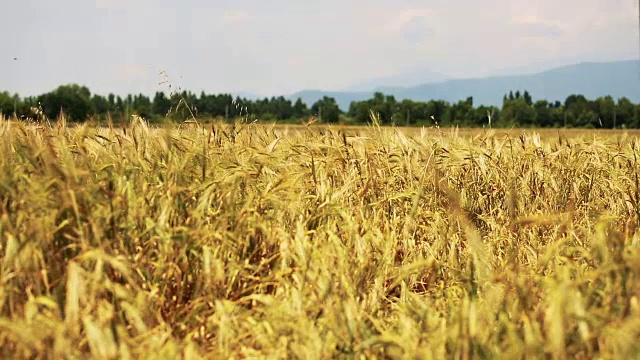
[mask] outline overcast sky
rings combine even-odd
[[[482,0],[385,1],[379,0],[246,0],[224,1],[187,0],[24,0],[4,2],[0,26],[4,35],[0,52],[0,89],[34,96],[65,83],[80,83],[100,94],[138,92],[150,94],[162,89],[160,71],[165,70],[173,84],[198,92],[202,90],[213,93],[246,91],[262,94],[286,94],[302,89],[340,89],[364,80],[423,68],[457,77],[483,76],[511,68],[530,70],[574,62],[631,59],[638,57],[638,5],[636,0]]]

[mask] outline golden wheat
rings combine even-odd
[[[639,140],[623,134],[587,133],[572,137],[487,131],[468,134],[442,129],[408,133],[391,128],[290,127],[234,124],[157,129],[136,118],[124,128],[69,127],[63,122],[50,126],[0,121],[0,356],[16,358],[373,358],[638,358],[640,350],[638,219],[640,215],[640,187],[637,161]]]

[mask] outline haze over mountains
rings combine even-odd
[[[504,95],[510,91],[527,90],[535,100],[540,99],[564,101],[570,94],[581,94],[590,99],[610,95],[615,99],[626,97],[635,102],[640,102],[640,63],[637,59],[607,62],[586,62],[554,68],[544,71],[530,74],[493,76],[481,78],[457,79],[448,79],[446,75],[429,72],[410,74],[410,73],[362,82],[342,91],[302,90],[287,97],[294,100],[300,97],[308,106],[324,96],[334,97],[343,110],[347,110],[351,102],[370,99],[377,90],[389,95],[394,95],[398,101],[409,99],[417,101],[444,100],[452,103],[473,96],[474,105],[490,105],[501,106]]]
[[[424,84],[447,81],[453,79],[450,76],[422,68],[417,68],[403,72],[393,75],[369,79],[355,83],[342,90],[342,91],[353,92],[384,91],[391,88],[408,87]]]

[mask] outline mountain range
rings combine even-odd
[[[409,87],[421,84],[441,82],[453,79],[450,76],[436,72],[423,68],[415,68],[389,76],[377,77],[364,80],[351,85],[341,90],[344,91],[363,92],[372,91],[380,91],[384,92],[390,88]]]
[[[553,68],[548,70],[530,74],[494,76],[479,78],[457,79],[447,79],[445,75],[430,72],[425,77],[431,81],[421,83],[425,78],[424,74],[417,73],[413,78],[418,85],[406,86],[411,80],[411,75],[403,74],[399,77],[383,78],[361,83],[342,91],[302,90],[286,97],[293,100],[300,98],[310,106],[325,95],[335,98],[341,108],[347,110],[351,102],[370,99],[377,90],[387,95],[394,95],[397,100],[410,99],[416,101],[443,100],[454,103],[471,96],[474,100],[474,106],[483,105],[501,106],[504,95],[510,91],[527,90],[535,100],[544,99],[551,101],[564,101],[570,94],[581,94],[590,99],[610,95],[614,98],[626,97],[635,102],[640,102],[640,60],[624,60],[608,62],[586,62]]]

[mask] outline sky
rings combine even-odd
[[[461,78],[533,71],[578,62],[634,59],[639,57],[638,4],[637,0],[482,0],[385,1],[379,0],[238,0],[232,1],[174,0],[23,0],[5,2],[0,24],[4,36],[0,52],[0,89],[25,96],[42,94],[68,82],[86,85],[92,92],[102,94],[154,93],[171,87],[211,93],[248,92],[263,95],[289,94],[302,89],[339,90],[369,79],[417,71],[430,71]]]

